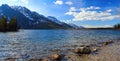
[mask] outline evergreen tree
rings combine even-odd
[[[16,17],[13,17],[10,21],[8,25],[9,31],[18,31],[18,25]]]
[[[7,21],[5,16],[1,16],[3,17],[0,19],[0,31],[4,32],[7,31]]]
[[[118,24],[114,26],[114,29],[120,29],[120,24]]]

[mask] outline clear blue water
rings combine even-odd
[[[21,59],[33,58],[37,57],[38,58],[42,57],[47,56],[51,53],[58,51],[70,49],[74,48],[75,45],[90,44],[95,44],[99,42],[102,42],[107,40],[119,38],[120,36],[120,31],[114,30],[21,30],[18,32],[14,32],[0,33],[0,59],[9,58],[23,58]]]

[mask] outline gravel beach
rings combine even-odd
[[[69,57],[70,58],[66,61],[119,61],[120,59],[120,42],[118,41],[116,42],[115,42],[111,44],[104,46],[100,47],[100,50],[99,50],[95,53],[87,55],[83,55],[81,56],[73,54],[68,55]]]

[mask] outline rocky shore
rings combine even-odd
[[[67,54],[53,53],[49,56],[48,57],[40,58],[32,58],[27,61],[119,61],[120,59],[120,52],[119,54],[120,50],[119,47],[120,49],[120,44],[119,40],[118,40],[114,42],[112,41],[114,40],[108,40],[108,41],[100,43],[97,44],[99,45],[91,45],[93,44],[89,45],[82,45],[78,47],[78,46],[73,49],[69,50],[68,50]],[[5,61],[18,61],[17,58],[6,58]]]

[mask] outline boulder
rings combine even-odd
[[[90,47],[90,45],[80,45],[80,47]]]
[[[5,61],[16,61],[17,58],[6,58]]]
[[[54,60],[59,60],[60,59],[60,55],[55,53],[56,54],[51,54],[51,59]]]
[[[41,61],[41,59],[31,59],[28,61]]]
[[[97,47],[92,47],[91,50],[93,52],[95,52],[99,50],[101,48]]]
[[[97,48],[93,48],[92,51],[95,52],[99,50]]]
[[[43,58],[45,59],[42,59],[42,61],[49,61],[51,60],[47,58]]]
[[[111,40],[104,42],[103,45],[107,45],[113,43],[113,41]]]
[[[90,47],[78,47],[80,48],[75,48],[74,51],[75,53],[84,54],[90,54],[91,52],[91,51]]]

